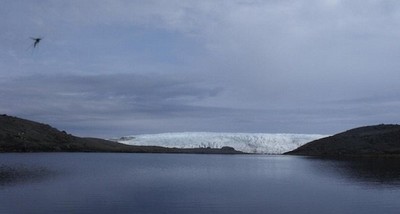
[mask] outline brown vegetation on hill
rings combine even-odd
[[[400,156],[400,125],[382,125],[369,126],[352,129],[332,136],[310,142],[286,154],[295,155],[322,156]]]
[[[243,153],[228,147],[219,149],[203,148],[184,149],[172,148],[167,148],[155,146],[134,146],[122,144],[116,142],[95,138],[83,138],[74,136],[63,131],[60,131],[46,124],[39,123],[32,121],[5,115],[0,115],[0,152],[124,152],[147,153],[190,153],[213,154],[236,154]]]

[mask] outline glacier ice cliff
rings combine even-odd
[[[237,150],[248,153],[271,154],[281,154],[295,149],[311,141],[328,136],[324,135],[312,134],[277,134],[255,133],[224,133],[202,132],[185,132],[181,133],[172,133],[150,134],[134,135],[122,137],[118,139],[112,139],[120,143],[131,145],[156,146],[160,146],[174,148],[197,148],[201,147],[220,148],[224,146],[232,147]]]

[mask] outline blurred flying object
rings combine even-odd
[[[34,40],[33,48],[37,48],[36,47],[42,39],[43,38],[38,37],[38,38],[29,37],[33,40]]]

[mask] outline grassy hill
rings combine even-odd
[[[15,117],[4,115],[0,115],[0,152],[126,152],[149,153],[194,153],[217,154],[233,154],[242,153],[229,147],[219,149],[203,148],[186,149],[168,148],[153,146],[132,146],[96,138],[83,138],[74,136],[63,131],[60,131],[48,125]]]
[[[373,126],[369,126],[352,129],[329,137],[313,141],[285,154],[296,155],[323,156],[400,156],[400,125],[375,125]]]

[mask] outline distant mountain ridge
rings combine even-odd
[[[96,138],[83,138],[74,136],[63,131],[60,131],[48,125],[7,115],[0,115],[0,152],[124,152],[147,153],[185,153],[232,154],[243,153],[228,147],[220,148],[216,149],[206,148],[179,149],[173,148],[165,148],[157,146],[133,146]]]
[[[394,124],[386,125],[382,124],[378,125],[361,127],[353,129],[328,137],[313,141],[285,154],[296,155],[323,156],[400,156],[400,125]]]

